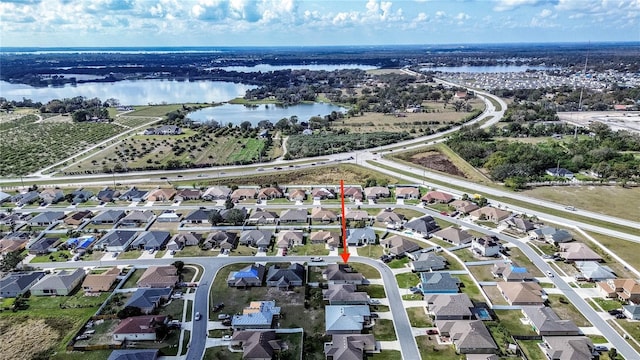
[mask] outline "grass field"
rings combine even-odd
[[[618,301],[614,300],[610,300],[596,297],[592,298],[591,299],[591,300],[598,304],[604,311],[614,310],[615,309],[620,309],[622,308],[622,304]]]
[[[555,294],[549,294],[549,306],[552,307],[554,312],[562,319],[568,320],[572,320],[577,326],[581,327],[592,326],[586,318],[577,310],[573,304],[567,302],[565,297],[561,295]],[[565,299],[564,303],[559,300]]]
[[[373,328],[373,332],[376,341],[390,341],[397,340],[395,331],[392,320],[384,319],[376,319],[375,324]]]
[[[468,295],[471,300],[478,302],[486,302],[485,298],[482,296],[481,291],[477,285],[473,281],[470,275],[452,275],[459,278],[462,282],[460,290],[464,293]]]
[[[376,245],[365,245],[367,246],[359,247],[357,250],[358,255],[372,258],[376,259],[383,255],[383,250],[382,246]]]
[[[426,335],[422,336],[417,336],[416,340],[421,356],[421,360],[462,360],[466,359],[466,355],[462,354],[456,354],[455,349],[453,345],[439,345],[436,340],[434,336],[429,336]]]
[[[420,279],[416,274],[412,273],[402,273],[400,274],[396,274],[395,277],[399,287],[402,288],[406,289],[411,287],[415,287],[416,285],[420,283]]]
[[[350,267],[357,272],[362,274],[366,279],[380,279],[381,277],[380,272],[379,274],[378,270],[371,266],[365,264],[355,263],[349,263]]]
[[[638,244],[633,242],[620,239],[596,233],[586,232],[591,236],[623,259],[636,269],[640,268],[640,251],[638,251]],[[614,269],[619,276],[624,276],[628,272],[622,268],[620,264],[614,263],[607,264]]]
[[[547,360],[546,356],[538,345],[542,341],[538,340],[518,340],[517,342],[521,349],[527,357],[527,359],[532,360]]]
[[[421,306],[417,307],[413,307],[405,308],[412,327],[429,327],[433,326],[433,325],[429,317],[426,315],[424,307]]]
[[[636,221],[640,212],[640,187],[626,189],[619,186],[557,186],[553,187],[540,187],[530,190],[523,191],[523,194],[537,198],[555,202],[560,204],[573,206],[578,209],[582,209]]]

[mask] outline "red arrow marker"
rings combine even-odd
[[[346,231],[346,218],[345,213],[344,190],[344,180],[340,180],[341,207],[341,211],[342,217],[341,216],[342,226],[343,250],[341,256],[343,259],[344,263],[347,263],[350,255],[348,248],[347,238]]]

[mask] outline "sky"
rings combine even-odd
[[[640,41],[640,0],[398,0],[392,1],[366,0],[0,0],[0,47],[88,47],[217,46],[292,46],[509,43]]]

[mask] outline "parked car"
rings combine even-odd
[[[621,313],[619,313],[614,316],[618,319],[625,319],[627,318],[625,314]]]
[[[321,257],[312,257],[311,260],[313,262],[322,262],[323,260],[323,258]]]
[[[370,318],[379,318],[379,315],[376,313],[371,313],[370,316]]]
[[[219,314],[218,316],[218,320],[225,320],[230,318],[230,315],[226,314]]]
[[[428,329],[426,332],[426,334],[431,335],[435,335],[439,333],[437,329]]]
[[[195,321],[199,321],[201,318],[201,314],[198,312],[196,312],[194,318]]]
[[[613,310],[609,310],[608,313],[611,315],[616,315],[621,313],[621,311],[617,309],[611,309]]]
[[[221,303],[217,304],[213,307],[213,311],[216,312],[217,312],[223,309],[225,305],[223,304],[225,303]]]
[[[607,351],[609,350],[607,346],[601,345],[595,345],[594,348],[595,351],[602,352]]]
[[[224,335],[222,338],[223,341],[230,341],[232,338],[232,336],[230,335]]]
[[[547,271],[546,274],[548,277],[553,278],[554,276],[552,272],[551,271]]]

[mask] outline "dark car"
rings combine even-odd
[[[223,304],[225,303],[218,303],[220,304],[216,304],[213,308],[213,312],[217,312],[223,309],[225,305]]]
[[[611,315],[616,315],[621,313],[621,311],[617,309],[611,309],[613,310],[609,310],[608,313]]]
[[[438,334],[438,330],[436,329],[429,329],[425,332],[429,335],[434,335]]]
[[[379,318],[379,315],[376,313],[371,313],[370,316],[370,318]]]
[[[625,314],[621,313],[619,313],[614,316],[618,319],[625,319],[627,318]]]

